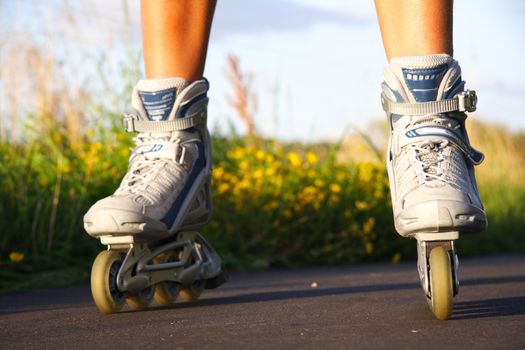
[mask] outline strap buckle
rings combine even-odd
[[[137,119],[135,115],[133,114],[129,114],[125,113],[123,117],[123,125],[126,132],[133,132],[136,130],[135,127],[135,120]]]
[[[466,90],[462,92],[461,92],[457,95],[458,103],[458,107],[460,112],[473,112],[476,110],[477,100],[477,96],[475,91],[473,90]]]

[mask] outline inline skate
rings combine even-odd
[[[391,130],[387,160],[387,166],[391,190],[395,228],[400,235],[417,239],[419,277],[429,305],[436,318],[442,320],[450,318],[453,306],[453,297],[459,292],[458,257],[454,244],[461,234],[480,232],[486,228],[487,220],[478,192],[474,175],[474,167],[483,161],[483,154],[471,147],[465,127],[466,113],[476,110],[477,97],[474,91],[464,90],[460,67],[453,58],[445,54],[394,58],[385,70],[381,96],[383,108],[387,114]]]
[[[125,131],[138,133],[134,139],[136,146],[130,156],[128,170],[117,190],[110,196],[100,200],[91,207],[84,217],[84,227],[88,234],[99,239],[108,249],[99,253],[93,264],[91,275],[91,290],[96,305],[101,312],[107,314],[118,312],[126,302],[132,309],[140,309],[149,305],[154,298],[159,305],[171,305],[179,296],[185,300],[196,300],[204,289],[215,288],[226,281],[227,275],[220,257],[196,230],[208,222],[211,215],[211,144],[206,126],[208,82],[204,79],[191,83],[179,78],[141,79],[132,92],[132,103],[138,114],[124,116]]]

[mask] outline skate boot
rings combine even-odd
[[[178,295],[189,301],[198,298],[204,288],[214,288],[226,281],[226,275],[219,256],[196,230],[208,222],[211,214],[211,145],[208,131],[206,127],[208,81],[202,80],[191,83],[179,78],[141,79],[132,92],[132,103],[138,115],[126,115],[124,119],[126,131],[137,132],[135,148],[130,156],[128,170],[117,190],[110,196],[96,202],[84,216],[84,226],[89,235],[100,239],[101,243],[108,246],[108,250],[100,253],[94,261],[91,277],[91,290],[97,306],[102,313],[116,313],[125,302],[134,309],[144,308],[154,299],[161,305],[173,304]]]
[[[387,114],[391,129],[387,165],[391,189],[395,227],[400,235],[418,239],[418,270],[421,282],[431,308],[438,319],[447,319],[451,316],[453,297],[458,291],[459,283],[457,275],[458,259],[453,245],[460,233],[480,232],[486,228],[487,222],[476,184],[473,167],[481,163],[484,155],[470,146],[465,127],[466,112],[475,111],[477,99],[474,91],[464,90],[460,67],[453,58],[445,54],[394,58],[385,70],[382,88],[382,105]]]

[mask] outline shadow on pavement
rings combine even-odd
[[[459,302],[455,303],[452,319],[456,320],[493,317],[524,315],[525,313],[525,297],[508,297],[510,298],[491,299]]]
[[[462,280],[460,275],[460,286],[472,285],[495,284],[510,283],[521,282],[525,282],[525,275],[510,276],[492,277],[478,278],[474,278]]]
[[[418,283],[393,283],[389,284],[374,284],[351,286],[346,287],[295,289],[275,291],[252,292],[248,289],[242,289],[245,293],[229,296],[208,298],[189,303],[177,303],[171,308],[190,308],[234,304],[274,301],[292,299],[311,298],[349,294],[363,294],[373,292],[383,292],[397,290],[403,290],[420,289]],[[65,309],[93,305],[89,293],[89,287],[83,286],[41,291],[21,292],[8,295],[0,296],[0,314],[10,314],[35,311]],[[454,319],[461,319],[516,315],[525,314],[525,297],[512,297],[508,298],[456,302],[454,309]],[[461,285],[485,285],[524,282],[525,276],[509,276],[478,278],[472,278],[461,281]],[[152,311],[166,308],[166,307],[148,307],[144,312]],[[238,278],[234,284],[240,284]]]

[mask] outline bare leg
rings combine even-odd
[[[203,74],[209,37],[215,6],[217,0],[141,0],[142,34],[146,74],[146,78],[180,77],[191,82],[202,78]]]
[[[375,0],[376,9],[384,46],[388,60],[396,57],[444,53],[453,56],[452,30],[453,24],[452,18],[453,0],[434,0],[430,1],[420,0]]]

